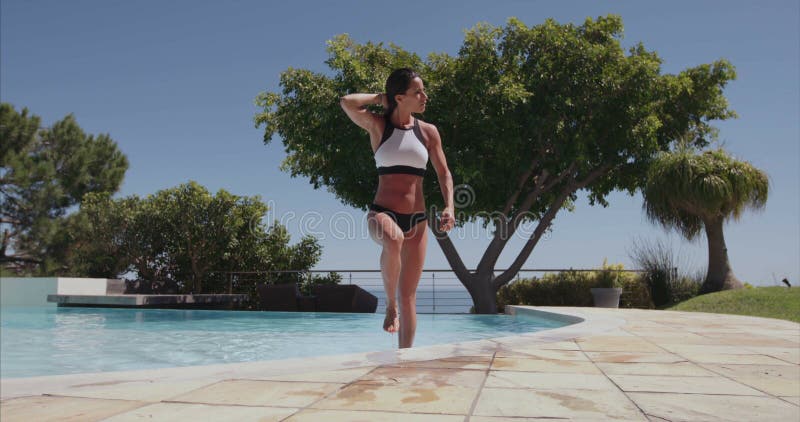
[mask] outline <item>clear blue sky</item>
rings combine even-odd
[[[736,66],[738,77],[724,92],[741,118],[718,124],[725,148],[769,173],[772,184],[766,211],[745,214],[741,221],[725,226],[732,267],[741,279],[756,284],[773,284],[773,276],[800,282],[800,207],[799,90],[800,12],[797,1],[488,1],[378,2],[356,1],[83,1],[3,0],[0,6],[0,93],[2,100],[40,115],[46,125],[72,112],[87,133],[109,133],[131,162],[118,197],[134,194],[144,195],[194,179],[214,192],[221,188],[240,195],[259,195],[274,206],[275,217],[297,216],[286,223],[296,241],[301,232],[318,231],[324,250],[318,269],[378,268],[378,249],[358,228],[356,240],[339,240],[328,228],[335,216],[348,215],[363,223],[362,212],[343,206],[327,190],[313,190],[306,179],[293,179],[277,168],[285,155],[280,138],[265,146],[262,142],[263,131],[253,127],[254,99],[259,92],[277,90],[280,72],[292,66],[327,73],[325,41],[345,32],[357,41],[392,42],[423,57],[432,52],[458,53],[464,30],[482,21],[501,26],[513,15],[531,26],[552,17],[561,22],[581,23],[586,17],[615,13],[624,17],[626,46],[640,41],[663,57],[666,74],[725,57]],[[581,199],[572,214],[563,209],[555,221],[552,236],[538,245],[525,267],[597,267],[605,259],[630,265],[628,252],[634,239],[670,239],[694,268],[704,267],[707,258],[705,239],[691,244],[648,223],[643,215],[641,196],[611,195],[609,208],[591,207]],[[488,243],[488,235],[465,235],[476,229],[469,224],[454,241],[468,267],[474,268]],[[449,268],[436,242],[430,242],[426,268]],[[500,258],[499,268],[509,265],[524,242],[515,238]],[[318,212],[321,218],[315,230],[313,220],[298,220],[306,212]]]

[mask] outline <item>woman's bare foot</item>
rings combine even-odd
[[[397,311],[396,307],[387,306],[386,310],[386,314],[384,322],[383,329],[388,332],[391,333],[397,332],[399,328],[399,320]]]

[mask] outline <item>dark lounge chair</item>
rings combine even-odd
[[[360,287],[356,285],[316,285],[313,289],[316,300],[316,312],[342,312],[373,313],[377,310],[378,298]]]
[[[298,287],[296,283],[277,284],[269,284],[263,283],[256,286],[259,303],[259,309],[269,311],[298,311],[298,296],[300,295]]]

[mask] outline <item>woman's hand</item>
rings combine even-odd
[[[440,220],[439,230],[447,232],[453,228],[455,223],[454,214],[454,210],[452,207],[448,207],[443,210]]]

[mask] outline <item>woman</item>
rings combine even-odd
[[[378,189],[368,215],[369,236],[383,247],[380,260],[382,276],[387,297],[384,330],[391,333],[399,331],[399,348],[412,347],[416,328],[416,290],[423,268],[427,242],[427,221],[423,191],[423,178],[429,157],[439,179],[445,204],[440,221],[440,230],[448,231],[454,226],[453,183],[442,148],[440,134],[435,126],[415,118],[412,113],[424,113],[428,98],[421,77],[411,69],[404,68],[393,71],[386,82],[384,94],[350,94],[341,98],[341,106],[352,121],[369,133],[379,175]],[[381,104],[386,112],[382,115],[376,115],[365,109],[368,104]],[[398,288],[399,292],[399,319],[398,314]]]

